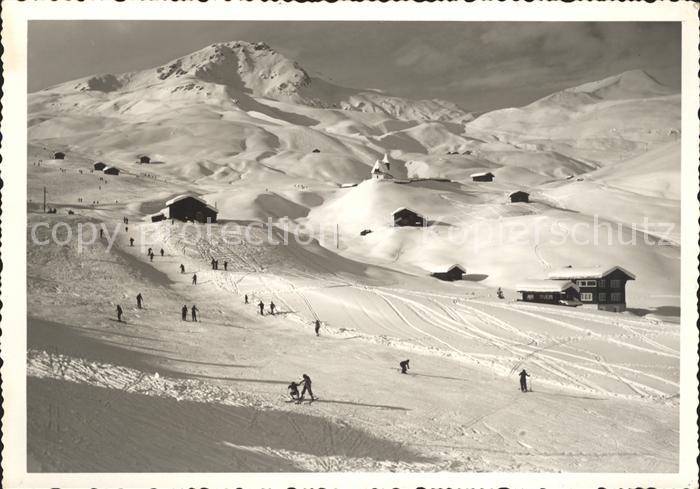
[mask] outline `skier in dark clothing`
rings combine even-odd
[[[261,300],[258,305],[260,310],[260,315],[264,315],[264,304]]]
[[[270,306],[270,311],[271,315],[273,315],[275,314],[275,310],[276,306],[275,306],[274,302],[271,301]]]
[[[320,336],[319,333],[321,327],[321,323],[320,320],[316,319],[315,324],[315,330],[316,336]]]
[[[154,257],[154,255],[152,252],[149,256],[150,261],[152,262]]]
[[[211,262],[212,270],[216,269],[215,268],[216,261],[212,258]]]
[[[134,238],[130,238],[130,247],[133,247],[134,245]]]
[[[301,382],[301,385],[303,385],[303,387],[299,401],[303,400],[306,392],[308,391],[312,401],[315,400],[311,387],[312,383],[310,378],[307,374],[303,374]]]
[[[147,256],[148,255],[150,256],[153,252],[151,247],[149,247],[147,252]]]
[[[193,322],[197,322],[198,319],[197,318],[198,309],[197,309],[196,305],[192,305],[191,311],[192,319]]]
[[[143,298],[141,293],[138,293],[137,297],[136,295],[137,307],[138,309],[142,309],[143,302]]]
[[[522,392],[526,392],[528,391],[526,378],[530,376],[529,375],[524,368],[519,374],[520,378],[520,387]]]
[[[408,369],[410,368],[409,365],[409,360],[407,359],[408,360],[401,361],[399,365],[400,365],[401,371],[402,374],[406,374]]]
[[[187,320],[187,314],[188,310],[186,305],[183,305],[181,312],[182,316],[182,320],[185,321]]]
[[[226,261],[224,261],[223,266],[224,266],[224,270],[227,271],[228,262]]]
[[[161,247],[160,252],[161,257],[165,256],[164,255],[164,251]]]
[[[248,296],[249,295],[245,294],[244,299],[244,303],[247,304],[249,303]]]
[[[181,275],[182,274],[186,273],[185,272],[185,268],[184,264],[180,264]]]
[[[118,318],[118,322],[122,322],[122,318],[123,312],[121,306],[118,304],[116,307],[117,316]]]
[[[195,274],[193,274],[192,279],[192,284],[195,285],[197,284],[197,275]]]
[[[291,398],[294,400],[298,401],[300,396],[299,394],[298,387],[299,383],[298,385],[296,382],[291,382],[288,386],[289,393]]]

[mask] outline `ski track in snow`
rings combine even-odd
[[[676,382],[639,368],[606,362],[603,356],[575,346],[576,341],[597,338],[634,351],[677,359],[679,355],[674,350],[650,338],[649,334],[674,334],[672,328],[655,327],[649,320],[622,318],[608,319],[597,314],[571,310],[559,310],[536,305],[514,305],[507,303],[490,302],[452,295],[382,286],[372,286],[349,281],[329,272],[338,281],[332,281],[292,268],[288,272],[271,274],[254,256],[250,246],[234,246],[201,238],[194,242],[181,235],[175,242],[185,253],[192,248],[196,258],[209,262],[214,256],[220,261],[229,260],[229,273],[212,271],[215,287],[240,295],[239,284],[245,279],[254,278],[260,285],[259,289],[249,290],[249,296],[259,300],[261,296],[273,297],[287,312],[286,317],[304,326],[320,318],[304,291],[316,290],[322,293],[333,287],[349,287],[375,296],[382,300],[401,323],[418,335],[413,339],[400,339],[406,332],[395,327],[392,321],[382,321],[361,305],[362,314],[380,329],[396,336],[370,335],[346,328],[325,328],[332,335],[342,336],[352,333],[360,340],[396,345],[401,348],[456,358],[468,363],[483,367],[485,359],[492,358],[491,367],[502,374],[512,375],[527,361],[553,376],[538,381],[607,396],[652,399],[667,399],[669,394],[639,381],[644,378],[675,388],[679,387]],[[570,330],[572,335],[561,337],[549,337],[526,331],[487,311],[494,308],[505,310]],[[563,316],[572,320],[608,325],[612,320],[624,333],[605,335],[554,317]],[[495,366],[493,362],[498,357],[465,351],[459,344],[463,341],[488,345],[503,353]],[[629,395],[602,386],[590,379],[590,375],[613,380],[629,389]],[[305,312],[295,309],[289,301],[289,293],[296,297]],[[551,266],[541,256],[540,250],[534,249],[544,268]],[[644,343],[647,347],[627,342],[625,338],[634,338]],[[172,228],[163,239],[167,245],[172,239]],[[298,280],[312,283],[299,285]],[[488,331],[502,331],[498,335]],[[415,317],[419,324],[406,315]]]

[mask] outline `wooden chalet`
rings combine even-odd
[[[619,266],[614,266],[610,268],[594,267],[568,267],[553,271],[548,274],[549,279],[564,280],[569,280],[575,283],[580,289],[580,301],[584,304],[597,305],[598,309],[616,312],[623,312],[626,308],[626,293],[625,289],[627,281],[636,279],[635,275]]]

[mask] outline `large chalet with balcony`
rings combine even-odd
[[[579,299],[582,304],[597,305],[598,309],[616,312],[623,312],[626,308],[626,293],[625,289],[627,281],[636,279],[635,275],[619,266],[609,268],[593,267],[567,267],[553,271],[548,274],[549,279],[562,280],[569,280],[578,286],[579,292]]]

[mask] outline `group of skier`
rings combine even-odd
[[[218,270],[219,268],[219,261],[213,258],[212,258],[211,262],[212,270]],[[225,271],[227,271],[228,266],[228,262],[226,261],[225,260],[223,264],[224,270]]]
[[[292,381],[288,386],[289,394],[292,400],[301,403],[304,399],[307,391],[312,401],[316,399],[313,394],[311,387],[312,383],[310,378],[307,374],[303,374],[300,381]],[[527,378],[531,376],[523,369],[519,374],[521,392],[529,392]],[[402,374],[406,374],[410,368],[409,361],[411,360],[407,359],[398,363]],[[198,308],[193,304],[189,310],[193,322],[198,322]],[[144,305],[142,294],[139,292],[136,297],[136,304],[138,309],[142,309]],[[316,336],[320,336],[321,321],[317,318],[313,323]],[[121,305],[117,304],[116,309],[118,322],[123,322],[123,311]],[[183,305],[181,311],[181,317],[183,321],[187,321],[188,311],[187,305]],[[257,305],[261,316],[265,316],[265,304],[261,299]],[[276,305],[270,300],[269,309],[269,315],[275,315],[276,311]],[[212,258],[211,263],[213,270],[218,270],[219,265],[218,260]],[[153,249],[149,247],[147,254],[152,262],[154,255]],[[195,272],[192,277],[192,284],[197,285],[197,276]],[[180,263],[180,273],[185,274],[185,265]],[[496,295],[500,298],[503,298],[503,291],[499,288]],[[249,304],[249,297],[245,293],[244,298],[245,304]],[[224,261],[223,266],[226,271],[228,267],[228,262]],[[164,251],[161,247],[160,252],[161,257],[164,256]],[[130,238],[130,245],[133,246],[133,238]],[[124,222],[128,223],[128,218],[124,218]],[[300,394],[298,387],[303,387]]]
[[[304,400],[304,395],[308,392],[311,398],[311,402],[315,400],[311,387],[312,383],[310,378],[307,374],[303,374],[302,379],[298,382],[292,381],[288,386],[289,393],[291,398],[299,403]],[[299,386],[303,386],[301,393],[299,393],[298,388]]]

